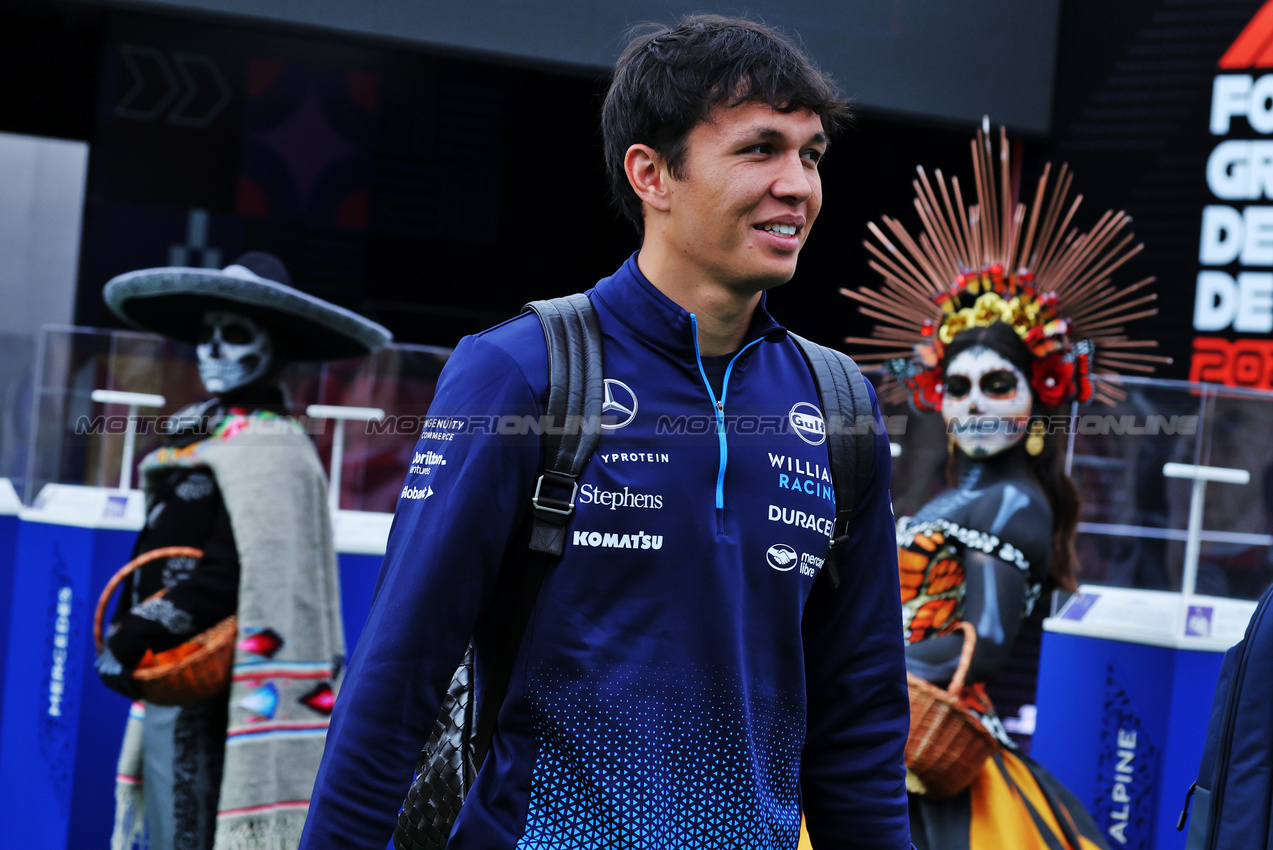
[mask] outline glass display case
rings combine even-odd
[[[209,397],[202,385],[192,348],[146,333],[49,326],[39,336],[35,365],[24,451],[14,451],[14,458],[30,458],[25,465],[15,460],[25,499],[30,503],[47,483],[116,487],[122,480],[121,467],[130,426],[135,434],[134,464],[159,445],[171,416],[186,405]],[[376,407],[385,413],[380,421],[352,422],[345,426],[339,507],[346,510],[392,512],[424,414],[431,402],[437,377],[450,351],[445,348],[394,344],[367,358],[326,363],[291,363],[280,376],[290,410],[313,437],[325,466],[330,463],[335,429],[332,420],[305,415],[311,405]],[[123,403],[94,401],[97,390],[147,394],[163,398],[160,406],[131,409]],[[0,463],[4,462],[8,445],[0,438]],[[137,488],[136,474],[128,476]]]
[[[1181,591],[1192,482],[1163,476],[1165,463],[1179,463],[1248,471],[1250,483],[1212,483],[1206,487],[1196,588],[1201,595],[1255,600],[1272,580],[1269,489],[1273,484],[1273,441],[1268,440],[1268,423],[1273,415],[1273,394],[1239,388],[1143,380],[1125,382],[1129,397],[1112,412],[1085,407],[1076,416],[1091,418],[1095,427],[1114,416],[1127,425],[1121,434],[1108,427],[1077,435],[1072,456],[1073,474],[1085,498],[1079,549],[1083,583]]]
[[[1067,437],[1066,463],[1081,495],[1076,577],[1081,584],[1173,591],[1181,590],[1192,481],[1164,476],[1164,465],[1174,463],[1247,470],[1251,476],[1248,484],[1210,483],[1206,489],[1196,593],[1254,601],[1273,580],[1273,445],[1267,424],[1273,421],[1273,393],[1227,386],[1124,376],[1118,384],[1125,397],[1118,404],[1075,403],[1056,425]],[[894,460],[892,490],[897,515],[910,514],[946,486],[947,439],[940,415],[915,413],[904,403],[881,402],[891,439],[901,451]]]
[[[36,357],[37,337],[33,334],[0,333],[0,478],[11,482],[18,496],[23,496],[29,453],[29,438],[33,425],[31,414],[34,389],[33,368]]]

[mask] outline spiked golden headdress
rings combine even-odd
[[[861,311],[879,321],[870,338],[848,337],[846,342],[873,348],[854,357],[865,363],[881,362],[906,390],[911,402],[921,410],[941,409],[941,364],[945,349],[959,332],[1000,322],[1012,327],[1034,358],[1031,386],[1039,399],[1049,406],[1076,399],[1118,400],[1125,394],[1107,379],[1093,392],[1090,373],[1110,379],[1122,371],[1147,373],[1169,359],[1140,352],[1157,342],[1128,340],[1122,328],[1127,322],[1155,314],[1153,293],[1131,297],[1154,281],[1152,277],[1118,289],[1109,276],[1143,249],[1126,229],[1131,220],[1124,212],[1107,211],[1087,234],[1070,227],[1083,195],[1067,202],[1072,176],[1065,164],[1049,194],[1050,163],[1045,168],[1030,208],[1010,197],[1011,174],[1006,130],[1000,128],[997,179],[988,120],[971,143],[977,203],[965,207],[959,181],[935,171],[936,192],[922,165],[913,184],[923,231],[916,240],[896,219],[881,217],[892,238],[873,222],[867,225],[878,244],[868,238],[864,244],[874,257],[869,266],[885,278],[880,289],[840,290],[862,304]]]

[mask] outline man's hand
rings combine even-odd
[[[132,669],[124,666],[107,646],[97,658],[94,665],[97,673],[102,681],[107,687],[131,700],[141,699],[132,676]]]

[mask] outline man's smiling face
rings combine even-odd
[[[756,292],[785,283],[795,273],[797,256],[820,210],[822,195],[818,164],[828,144],[819,115],[807,109],[781,112],[762,102],[750,101],[736,107],[718,106],[688,134],[681,177],[669,180],[669,214],[664,233],[680,257],[708,279],[740,292]]]

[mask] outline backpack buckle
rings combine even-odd
[[[539,477],[534,494],[531,501],[536,511],[548,513],[566,517],[572,515],[575,509],[575,502],[579,489],[577,480],[572,476],[553,471],[546,471]],[[543,484],[551,476],[550,485],[564,487],[569,484],[572,489],[570,496],[566,500],[543,494]]]
[[[842,520],[838,519],[833,525],[833,533],[829,540],[829,548],[824,564],[823,569],[827,574],[833,589],[838,589],[841,582],[837,562],[838,554],[849,540],[848,527],[850,517],[846,515]]]
[[[838,519],[833,525],[833,533],[829,540],[829,550],[833,554],[842,548],[848,541],[850,536],[848,532],[850,517],[846,517],[841,520]]]

